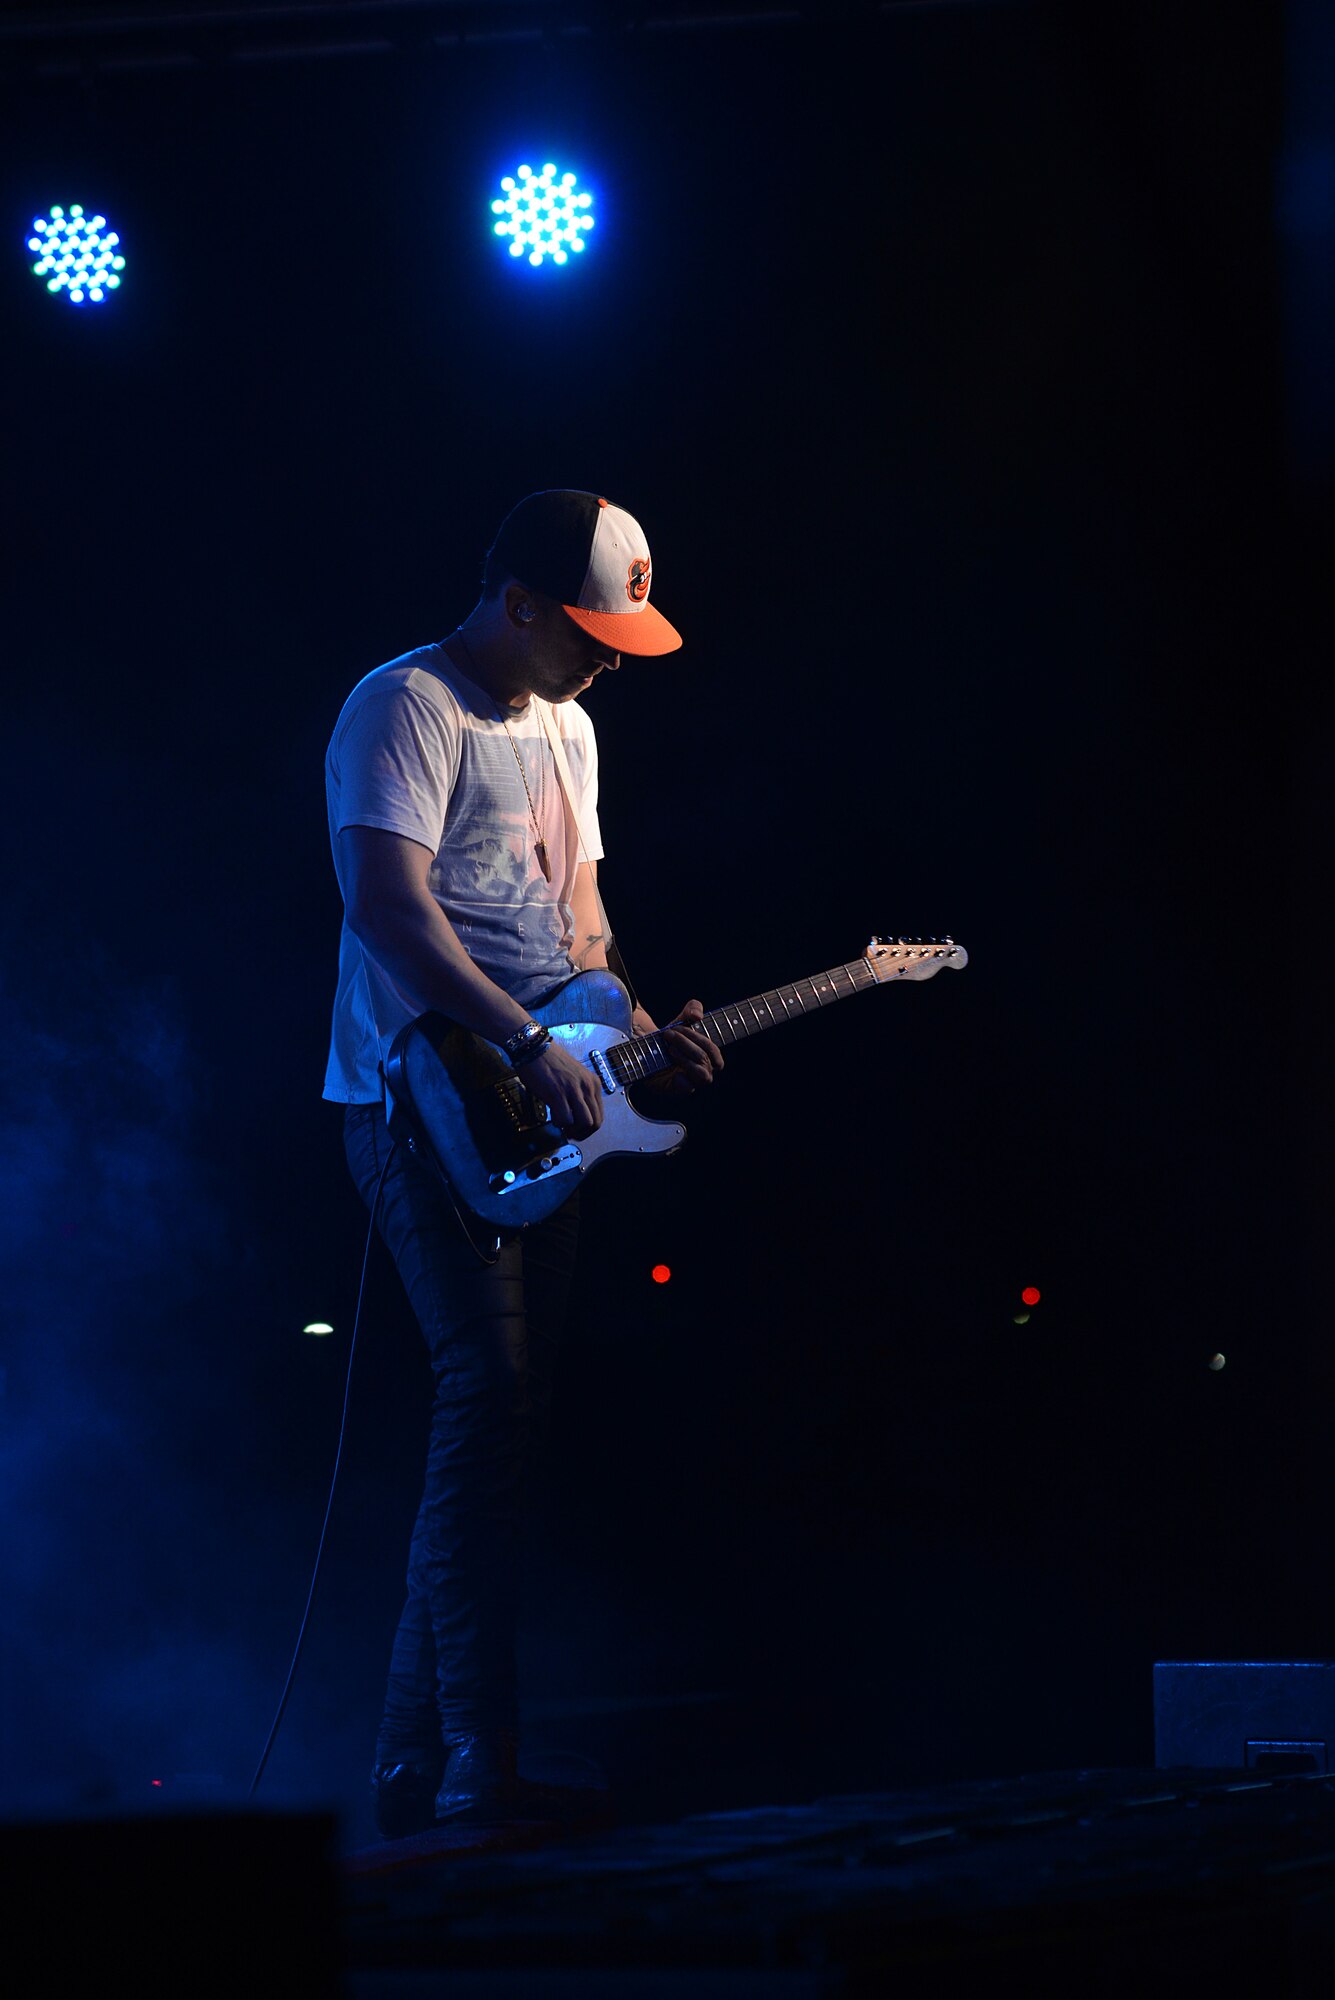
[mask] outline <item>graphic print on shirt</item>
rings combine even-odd
[[[571,939],[569,907],[558,900],[568,867],[565,821],[548,747],[535,714],[523,723],[465,733],[460,748],[460,766],[441,842],[430,872],[430,886],[474,957],[507,991],[530,976],[550,981],[553,967],[558,976]],[[537,857],[534,824],[528,809],[531,794],[548,853],[553,882],[549,885]]]
[[[340,831],[350,825],[383,828],[430,850],[429,886],[476,964],[524,1005],[532,1004],[570,975],[573,917],[568,897],[579,855],[568,843],[564,804],[536,701],[509,720],[509,736],[491,698],[462,675],[439,646],[422,648],[371,672],[353,689],[339,717],[325,761],[330,840],[338,867]],[[345,923],[340,941],[339,976],[325,1094],[340,1102],[371,1102],[381,1094],[378,1067],[395,1033],[420,1010],[363,948]],[[589,715],[571,701],[547,711],[562,738],[592,860],[601,859],[597,814],[597,747]],[[553,881],[542,875],[516,748],[544,831]]]

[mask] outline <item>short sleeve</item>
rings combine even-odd
[[[341,717],[329,750],[330,779],[338,786],[334,833],[357,824],[397,833],[437,853],[442,840],[448,803],[460,769],[460,728],[458,716],[411,687],[391,686],[368,689]]]

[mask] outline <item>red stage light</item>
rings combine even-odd
[[[652,1267],[651,1274],[652,1280],[657,1284],[665,1284],[670,1280],[671,1274],[670,1267],[660,1263]]]
[[[1027,1286],[1021,1291],[1021,1299],[1024,1305],[1031,1307],[1040,1302],[1041,1294],[1037,1287]]]

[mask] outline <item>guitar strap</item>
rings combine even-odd
[[[536,704],[540,721],[550,748],[564,800],[569,824],[573,827],[580,855],[587,864],[594,892],[608,968],[626,987],[633,1009],[639,1005],[634,988],[615,940],[597,882],[596,869],[589,855],[583,827],[575,800],[573,781],[559,730],[553,727],[547,705],[538,699]]]

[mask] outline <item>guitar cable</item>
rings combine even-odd
[[[450,1183],[432,1147],[425,1143],[420,1147],[411,1133],[407,1139],[407,1149],[414,1158],[420,1160],[424,1157],[435,1175],[459,1224],[461,1232],[470,1249],[484,1267],[491,1268],[499,1261],[502,1244],[502,1233],[497,1229],[491,1250],[484,1250],[474,1236],[464,1210],[460,1207]]]
[[[287,1705],[307,1630],[322,1562],[345,1441],[354,1361],[374,1231],[385,1179],[399,1142],[392,1139],[380,1174],[371,1208],[346,1369],[339,1431],[325,1510],[305,1605],[286,1679],[270,1729],[247,1793],[247,1799],[255,1795],[272,1749]]]
[[[399,1141],[392,1136],[371,1207],[349,1349],[335,1458],[307,1596],[283,1690],[247,1793],[251,1799],[258,1789],[286,1709],[309,1623],[325,1548],[345,1442],[353,1368],[375,1224],[385,1179]],[[635,1006],[634,992],[610,931],[593,864],[589,861],[582,825],[572,799],[564,756],[556,745],[551,750],[565,802],[573,818],[580,849],[588,864],[611,970],[622,979]],[[429,1144],[419,1149],[410,1131],[406,1141],[407,1149],[416,1159],[423,1159],[433,1168],[471,1250],[485,1267],[498,1262],[503,1242],[500,1230],[489,1253],[474,1237],[448,1179]],[[539,716],[551,746],[551,736],[539,709]],[[382,1063],[380,1072],[383,1084],[390,1085]]]

